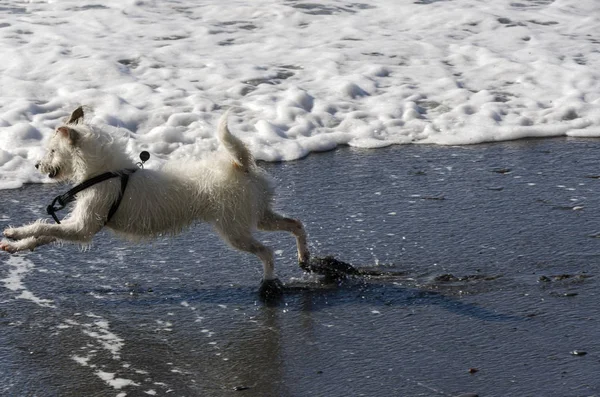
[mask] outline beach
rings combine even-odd
[[[150,244],[129,244],[103,231],[85,251],[71,245],[41,247],[33,253],[0,256],[0,375],[2,396],[121,396],[156,395],[189,396],[461,396],[592,396],[600,394],[597,374],[600,369],[598,289],[598,177],[597,156],[600,142],[594,139],[555,138],[457,147],[413,145],[373,150],[348,148],[312,155],[300,161],[262,164],[278,183],[276,209],[305,221],[313,256],[333,255],[362,269],[376,270],[383,275],[325,283],[320,277],[303,273],[295,262],[294,239],[285,234],[259,234],[261,240],[276,250],[276,271],[285,286],[283,301],[268,305],[257,299],[262,267],[254,257],[229,249],[203,224],[175,238],[160,239]],[[3,226],[46,217],[44,207],[67,186],[35,184],[0,192]]]
[[[117,137],[133,159],[146,150],[151,157],[144,167],[158,170],[167,162],[202,158],[220,147],[215,132],[219,118],[229,109],[229,127],[277,184],[276,209],[305,223],[313,258],[332,256],[357,268],[360,274],[336,280],[304,272],[297,264],[294,239],[284,233],[257,233],[257,237],[275,251],[275,271],[285,287],[282,300],[265,302],[257,296],[263,269],[255,257],[228,248],[207,225],[195,225],[182,235],[136,244],[117,239],[107,229],[96,235],[91,246],[51,245],[15,255],[0,251],[0,396],[72,397],[181,396],[323,397],[376,396],[600,397],[600,324],[598,304],[600,102],[600,3],[595,0],[528,0],[483,2],[479,0],[375,0],[368,2],[281,0],[244,1],[102,0],[87,4],[74,0],[6,0],[0,8],[0,229],[50,217],[45,212],[54,197],[69,190],[33,167],[45,153],[45,145],[76,107],[83,106],[83,123]]]

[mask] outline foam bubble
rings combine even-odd
[[[83,7],[75,0],[56,2],[18,2],[19,15],[7,13],[0,17],[0,44],[5,54],[0,67],[0,189],[14,188],[30,182],[49,182],[32,167],[43,151],[44,141],[76,105],[85,105],[92,109],[87,120],[126,137],[129,151],[149,150],[155,162],[170,157],[199,157],[217,147],[213,130],[224,107],[235,107],[238,111],[231,119],[231,130],[245,141],[258,159],[270,161],[290,160],[342,145],[374,148],[397,144],[468,144],[534,137],[567,136],[600,137],[600,55],[596,51],[600,10],[595,0],[512,3],[457,0],[450,2],[400,2],[393,0],[374,0],[366,7],[342,7],[334,0],[319,1],[318,13],[294,2],[243,2],[235,0],[174,8],[167,2],[102,0],[99,7]]]

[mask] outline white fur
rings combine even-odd
[[[273,189],[266,173],[257,166],[245,145],[228,130],[226,113],[219,122],[218,137],[225,150],[218,151],[204,158],[166,164],[161,170],[140,169],[131,175],[120,206],[106,227],[128,240],[138,240],[162,235],[179,233],[197,221],[209,222],[226,242],[235,248],[255,254],[263,261],[265,281],[274,279],[273,251],[255,239],[252,232],[256,229],[291,232],[296,238],[299,262],[306,262],[309,256],[304,228],[300,221],[281,216],[271,209]],[[107,133],[87,125],[77,124],[80,120],[72,116],[68,123],[58,128],[48,144],[47,153],[37,166],[43,172],[58,180],[78,184],[101,173],[138,167],[124,151],[124,144]],[[68,241],[86,245],[105,225],[110,208],[118,197],[121,189],[120,178],[113,178],[95,185],[79,193],[72,210],[59,225],[40,220],[18,228],[8,227],[3,235],[12,240],[0,242],[0,249],[11,253],[26,250],[55,241]]]

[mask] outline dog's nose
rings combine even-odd
[[[36,169],[39,169],[40,163],[36,163],[35,166]]]

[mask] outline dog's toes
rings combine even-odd
[[[263,280],[260,286],[259,290],[259,294],[262,300],[270,303],[278,301],[283,295],[283,286],[282,282],[278,279],[271,279],[267,280]]]
[[[13,253],[17,252],[17,249],[9,244],[4,243],[0,243],[0,250],[13,254]]]
[[[311,259],[310,254],[307,252],[306,252],[302,254],[299,254],[298,259],[298,263],[300,267],[304,270],[305,270],[305,268],[309,266],[309,263]]]
[[[3,231],[3,235],[7,238],[12,239],[14,240],[16,236],[15,229],[13,228],[8,228]]]
[[[7,238],[13,240],[19,240],[23,238],[23,236],[19,229],[20,228],[16,228],[11,227],[7,228],[3,231],[3,235]]]
[[[311,271],[310,262],[309,260],[299,260],[298,263],[300,268],[304,271],[308,273],[312,272]]]

